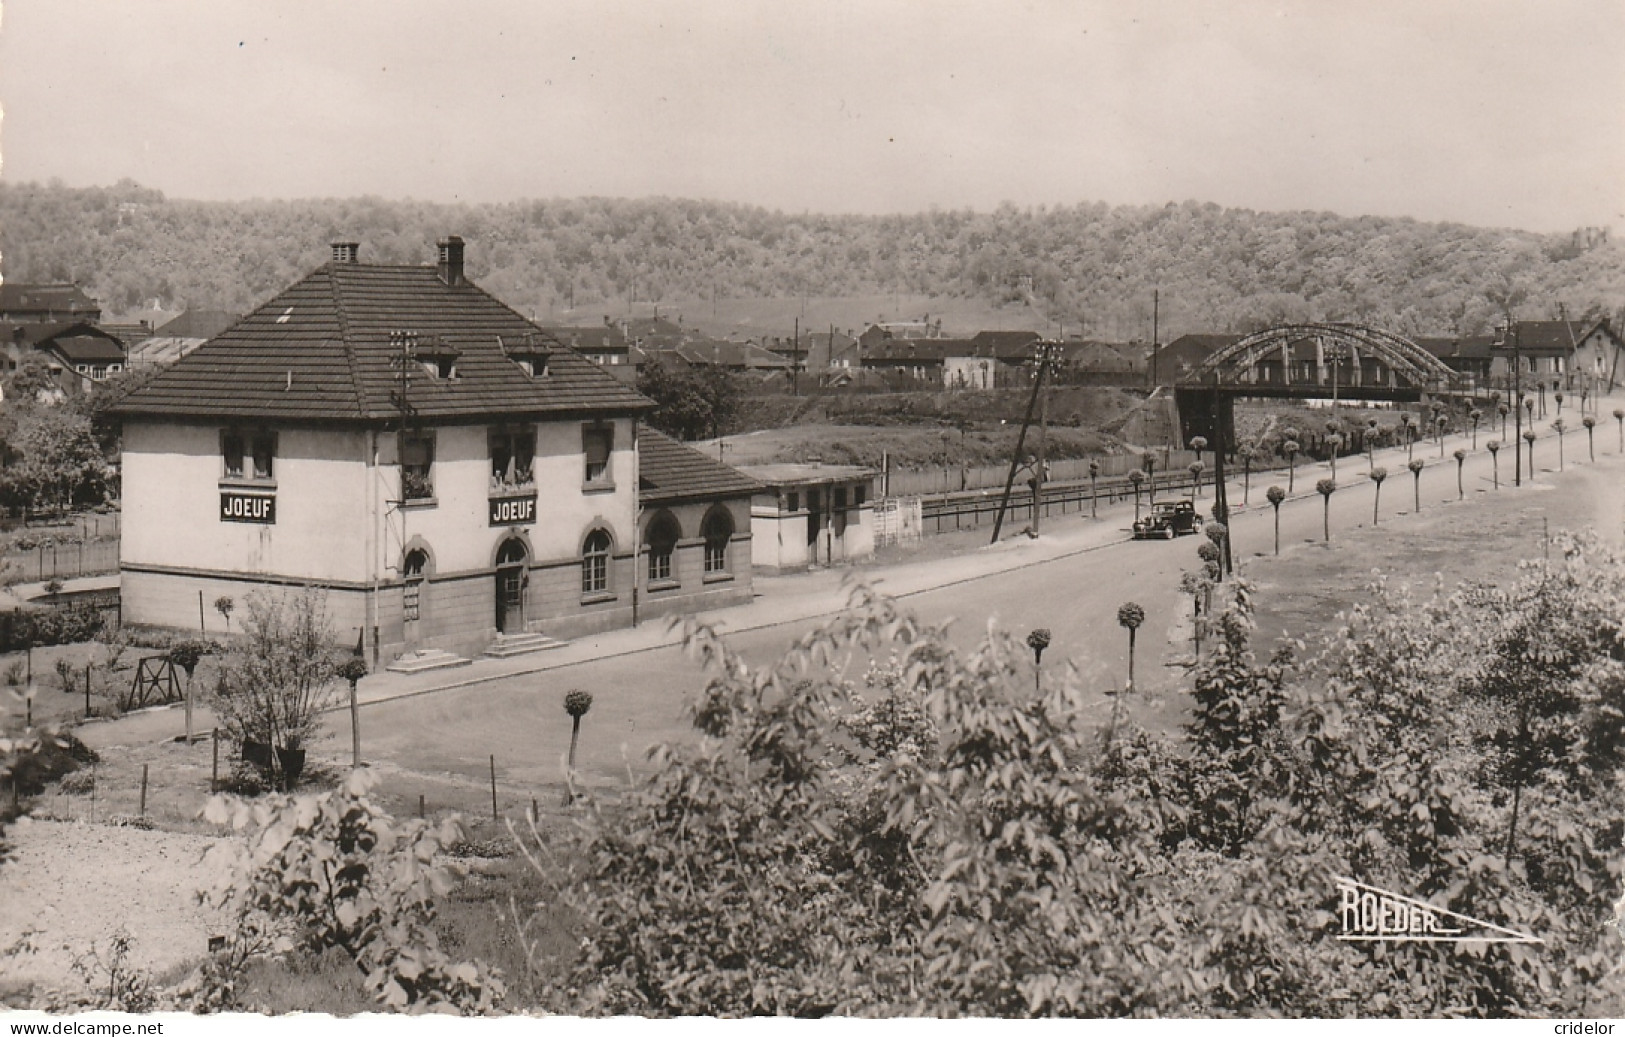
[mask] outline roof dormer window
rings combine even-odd
[[[449,381],[458,379],[457,361],[461,354],[460,350],[439,336],[421,336],[415,331],[397,331],[391,333],[391,345],[401,349],[412,360],[417,362],[430,377],[437,380]]]
[[[498,336],[498,342],[504,353],[510,360],[517,364],[532,378],[546,377],[548,373],[548,364],[552,351],[547,337],[535,332],[527,332],[522,336],[511,338]]]

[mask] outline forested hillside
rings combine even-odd
[[[572,306],[590,314],[601,304],[676,305],[686,301],[767,297],[936,294],[1031,306],[1034,328],[1056,320],[1100,334],[1150,328],[1153,290],[1160,290],[1163,340],[1188,330],[1243,331],[1283,319],[1360,319],[1403,333],[1475,332],[1486,328],[1509,293],[1528,318],[1615,314],[1625,307],[1625,245],[1617,241],[1314,212],[1264,213],[1192,202],[1156,207],[1077,206],[873,217],[788,214],[740,205],[677,199],[581,199],[454,205],[373,198],[229,202],[175,201],[128,181],[106,189],[0,183],[0,270],[11,280],[76,280],[93,292],[110,314],[124,314],[157,298],[165,309],[205,307],[245,311],[328,257],[326,243],[341,238],[362,241],[364,261],[427,262],[436,238],[455,232],[469,241],[469,273],[522,312],[554,313]]]

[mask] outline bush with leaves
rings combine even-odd
[[[1625,684],[1617,677],[1625,566],[1590,542],[1538,571],[1552,589],[1544,598],[1516,589],[1499,599],[1478,588],[1416,602],[1382,585],[1316,653],[1291,666],[1283,653],[1260,665],[1251,655],[1251,588],[1242,583],[1213,623],[1216,648],[1192,675],[1193,719],[1177,740],[1121,723],[1106,737],[1077,687],[1075,670],[1035,691],[1026,676],[1027,646],[996,631],[968,655],[885,599],[860,588],[849,610],[760,671],[749,667],[706,627],[690,624],[685,637],[712,675],[691,706],[700,742],[656,750],[654,772],[612,808],[582,800],[578,851],[543,866],[544,841],[521,844],[566,906],[585,921],[578,956],[549,966],[548,1008],[580,1014],[769,1014],[1471,1016],[1599,1014],[1620,1005],[1608,975],[1622,944],[1608,922],[1619,894],[1625,814],[1617,757]],[[1482,627],[1497,659],[1535,619],[1583,631],[1565,700],[1530,712],[1555,735],[1525,781],[1516,854],[1505,854],[1514,790],[1503,767],[1481,765],[1482,750],[1518,715],[1476,689],[1498,664],[1482,655]],[[1338,941],[1336,876],[1346,876],[1542,937],[1546,944],[1365,944]],[[870,683],[896,704],[879,711],[839,678],[839,660],[890,658]]]
[[[613,811],[585,803],[581,852],[560,880],[558,898],[587,920],[579,958],[564,965],[550,1008],[591,1014],[708,1015],[861,1013],[1118,1015],[1184,1011],[1210,989],[1208,944],[1188,938],[1185,919],[1202,919],[1206,905],[1166,913],[1157,908],[1168,865],[1160,859],[1161,809],[1098,786],[1087,762],[1099,749],[1084,726],[1075,672],[1036,696],[1025,678],[1025,645],[996,633],[968,657],[888,601],[859,588],[848,612],[802,639],[768,669],[753,671],[706,627],[690,624],[686,640],[713,673],[691,710],[703,741],[655,751],[656,772]],[[855,709],[832,664],[852,651],[896,655],[879,680],[898,705],[882,719],[866,704]],[[1125,730],[1122,745],[1139,746],[1138,736]],[[539,863],[546,846],[525,849]]]
[[[358,770],[333,792],[295,797],[277,796],[251,804],[222,795],[210,801],[205,818],[247,833],[245,839],[224,844],[226,875],[203,899],[233,914],[238,940],[252,943],[242,961],[264,951],[303,951],[318,954],[337,947],[353,961],[380,1004],[397,1011],[492,1012],[505,993],[500,977],[478,962],[456,962],[441,950],[434,930],[436,899],[450,892],[454,871],[435,859],[464,839],[456,820],[433,825],[420,820],[396,821],[368,798],[373,777]]]
[[[256,592],[247,596],[240,637],[222,660],[211,703],[221,726],[234,740],[257,742],[280,750],[299,750],[312,739],[324,710],[336,703],[339,691],[335,672],[342,650],[336,647],[323,593],[313,588],[273,595]],[[271,753],[272,777],[276,777],[278,755]]]

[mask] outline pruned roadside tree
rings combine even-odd
[[[1336,480],[1329,478],[1318,480],[1315,490],[1323,497],[1323,532],[1325,542],[1329,543],[1330,538],[1329,521],[1329,503],[1332,495],[1337,489]]]
[[[1279,486],[1270,486],[1266,493],[1266,497],[1273,509],[1274,521],[1274,554],[1279,556],[1280,534],[1280,508],[1288,493]]]
[[[1388,475],[1385,467],[1375,467],[1368,472],[1368,476],[1375,485],[1373,508],[1373,527],[1377,526],[1379,521],[1380,497],[1381,485]]]
[[[323,712],[338,701],[337,667],[344,653],[336,644],[324,592],[312,587],[275,593],[256,592],[246,596],[240,638],[222,660],[211,703],[222,728],[237,742],[263,747],[260,765],[275,786],[290,784],[288,771],[317,732]]]

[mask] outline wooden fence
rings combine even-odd
[[[88,542],[42,545],[26,550],[13,550],[5,555],[4,562],[6,568],[23,582],[42,582],[88,575],[117,572],[119,565],[119,540],[102,540]]]
[[[924,496],[1003,487],[1010,471],[1007,462],[999,465],[967,466],[947,466],[915,470],[891,470],[882,476],[881,497]],[[1157,459],[1154,475],[1159,486],[1183,482],[1188,487],[1190,483],[1188,466],[1197,459],[1193,451],[1165,449],[1155,451]],[[1049,483],[1088,483],[1090,459],[1049,460]],[[1142,454],[1111,454],[1092,459],[1100,464],[1099,480],[1123,478],[1131,471],[1143,467]],[[1213,457],[1208,453],[1202,458],[1210,471]],[[1024,484],[1025,475],[1018,477],[1018,488]]]

